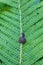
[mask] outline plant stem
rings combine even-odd
[[[22,22],[21,11],[20,4],[20,0],[18,0],[19,5],[19,9],[20,17],[20,36],[22,36]],[[20,44],[20,65],[22,64],[22,44]]]

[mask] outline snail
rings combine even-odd
[[[26,42],[25,34],[23,32],[22,35],[19,40],[20,43],[25,44]]]

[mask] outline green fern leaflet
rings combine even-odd
[[[21,65],[43,65],[43,0],[0,0],[0,65],[20,65],[20,45],[19,40],[18,42],[20,35],[20,12],[21,10],[21,15],[22,29],[25,34],[26,39],[26,43],[24,45],[23,43],[22,50],[22,64]],[[20,8],[19,6],[20,4]]]

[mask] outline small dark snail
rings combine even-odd
[[[23,44],[26,43],[25,34],[23,32],[21,38],[20,36],[19,42]]]

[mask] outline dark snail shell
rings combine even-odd
[[[19,42],[24,44],[26,41],[27,40],[23,37],[21,37],[19,41],[21,41]]]
[[[24,33],[22,33],[22,37],[20,37],[19,42],[23,44],[27,42],[26,41]]]

